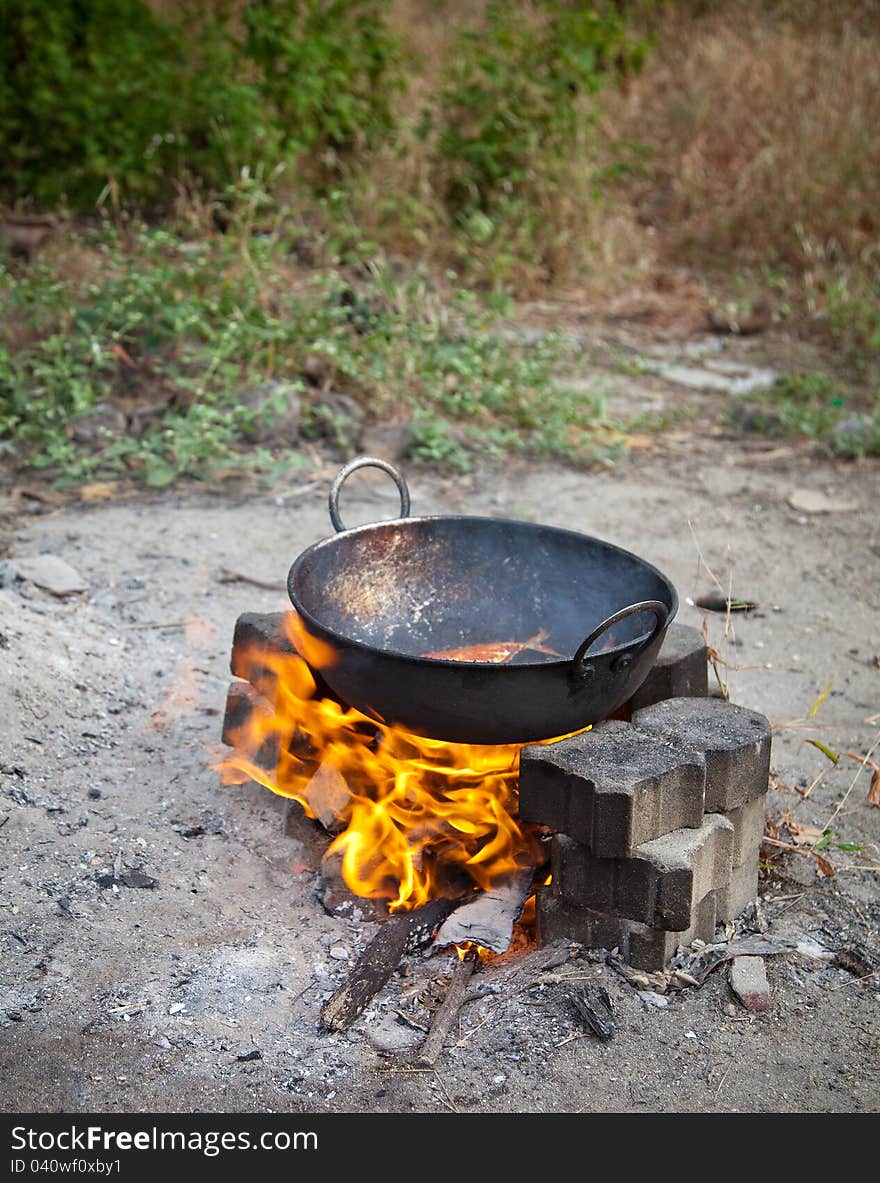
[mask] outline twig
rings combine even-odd
[[[429,1033],[417,1055],[417,1063],[424,1066],[433,1067],[442,1050],[445,1039],[465,999],[468,983],[478,960],[478,956],[475,950],[469,950],[456,966],[445,998],[435,1014]]]
[[[445,1101],[448,1105],[452,1112],[458,1113],[460,1111],[450,1096],[442,1080],[435,1070],[434,1075],[439,1087],[443,1093]]]
[[[823,828],[821,829],[826,830],[830,828],[832,823],[843,808],[850,794],[863,770],[869,763],[874,752],[880,744],[880,733],[879,731],[872,745],[862,760],[860,765],[850,785]]]
[[[161,622],[157,621],[141,624],[134,624],[126,627],[131,631],[138,631],[158,629],[185,628],[186,622],[182,620],[178,621]]]
[[[722,1076],[714,1095],[716,1101],[719,1096],[729,1073],[732,1065],[728,1064],[727,1068]]]
[[[234,583],[246,583],[266,590],[277,591],[287,591],[286,583],[278,581],[263,580],[257,577],[233,571],[226,568],[221,568],[218,574],[218,581],[225,584]]]
[[[856,978],[852,978],[841,984],[832,988],[830,992],[834,992],[852,985],[869,979],[877,976],[880,974],[880,970],[876,970]]]

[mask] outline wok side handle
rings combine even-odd
[[[588,660],[589,651],[597,639],[606,631],[624,619],[642,612],[653,612],[656,623],[650,634],[637,651],[624,653],[618,658],[614,668],[616,672],[632,665],[639,653],[649,645],[665,626],[669,613],[665,605],[659,601],[644,601],[632,605],[608,617],[592,631],[579,647],[573,659],[573,670],[575,677],[585,680],[593,676],[596,668]]]
[[[337,532],[343,532],[346,528],[340,516],[338,503],[340,491],[344,483],[353,472],[363,467],[374,467],[382,470],[392,477],[400,493],[401,505],[400,518],[407,518],[410,513],[410,495],[406,480],[401,472],[393,465],[387,461],[378,457],[363,455],[352,460],[340,469],[334,480],[329,493],[329,512],[332,525]]]

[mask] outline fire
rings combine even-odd
[[[342,828],[327,853],[341,855],[343,879],[354,894],[387,900],[390,911],[413,909],[438,896],[456,896],[473,887],[486,889],[500,877],[536,862],[536,838],[517,821],[516,783],[521,745],[491,746],[455,744],[420,737],[378,722],[319,694],[309,665],[318,668],[328,663],[320,643],[306,634],[295,614],[288,613],[288,634],[294,646],[309,658],[309,664],[299,655],[257,652],[250,655],[251,678],[271,703],[271,709],[256,709],[229,737],[235,751],[219,763],[225,784],[253,779],[280,795],[297,800],[311,818],[326,811],[328,800]],[[274,768],[264,768],[266,751],[278,750]]]

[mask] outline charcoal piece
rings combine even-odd
[[[604,1041],[610,1040],[616,1033],[613,1005],[610,996],[604,987],[588,984],[583,987],[571,990],[568,995],[572,1007],[585,1026]]]

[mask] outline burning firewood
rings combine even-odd
[[[438,898],[413,911],[396,915],[386,921],[361,955],[345,981],[322,1008],[320,1016],[321,1025],[328,1031],[341,1031],[347,1029],[390,978],[405,953],[414,951],[430,943],[436,928],[456,905],[457,901],[443,898]]]
[[[456,909],[442,924],[434,941],[435,947],[473,943],[499,954],[505,953],[510,945],[515,921],[520,917],[526,900],[532,891],[534,869],[529,867],[499,880],[494,886]]]

